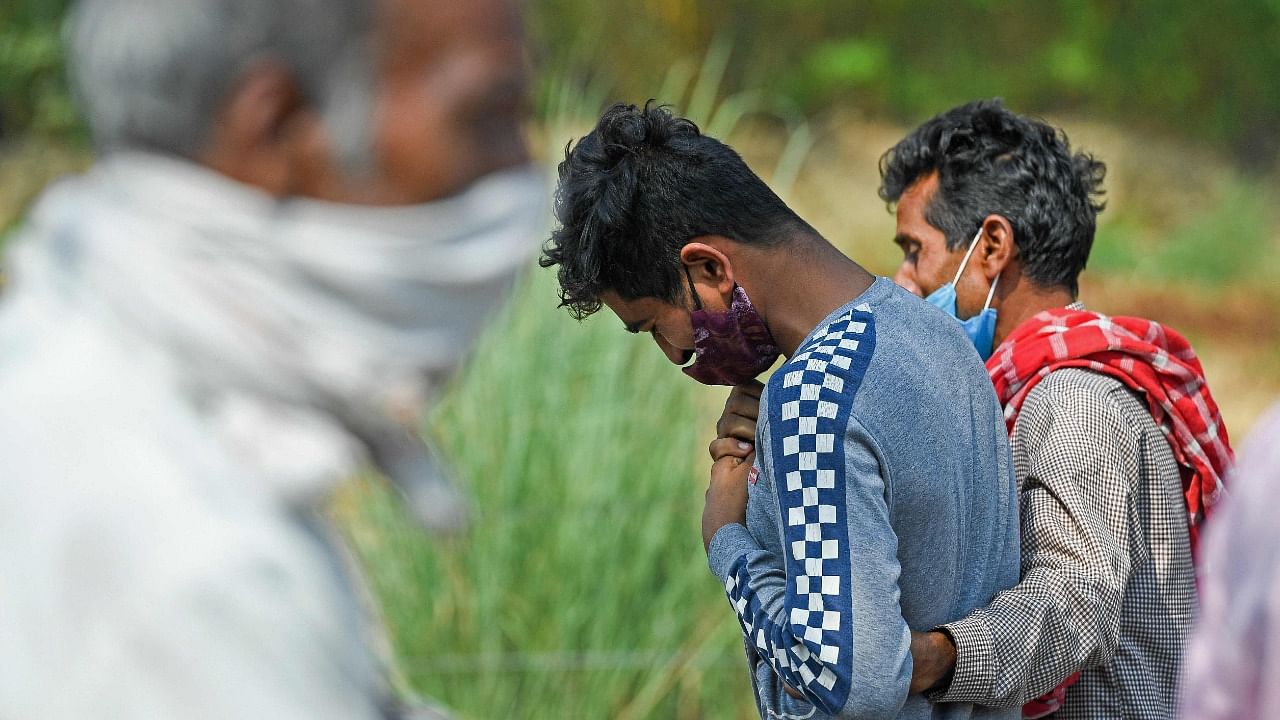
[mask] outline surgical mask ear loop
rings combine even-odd
[[[1000,276],[998,274],[992,283],[992,284],[983,309],[984,312],[990,308],[991,304],[998,282]]]
[[[959,278],[976,247],[976,244],[982,233],[981,227],[975,235],[953,279],[952,283],[953,287],[957,283]]]

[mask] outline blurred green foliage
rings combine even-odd
[[[1270,169],[1280,148],[1280,0],[1054,0],[1032,3],[991,0],[792,0],[616,0],[604,10],[593,0],[535,0],[535,25],[553,65],[570,66],[613,87],[617,95],[638,101],[656,94],[667,67],[699,57],[718,39],[734,49],[722,86],[727,93],[759,88],[777,102],[807,113],[835,104],[851,104],[867,112],[911,123],[977,96],[1001,96],[1021,112],[1091,114],[1131,126],[1172,132],[1231,151],[1242,164]]]
[[[1280,272],[1280,260],[1274,235],[1276,224],[1274,190],[1257,183],[1250,183],[1237,177],[1220,180],[1205,208],[1167,230],[1157,231],[1158,224],[1139,206],[1133,206],[1099,226],[1089,260],[1091,270],[1147,281],[1193,283],[1205,288],[1241,284],[1269,285]]]
[[[672,68],[696,68],[717,41],[732,49],[716,88],[727,95],[756,90],[766,99],[756,103],[805,114],[836,104],[849,104],[873,114],[911,122],[975,97],[1002,96],[1019,111],[1090,113],[1129,125],[1171,131],[1226,149],[1244,164],[1269,169],[1280,149],[1280,0],[1049,0],[1033,3],[992,0],[791,0],[616,0],[603,6],[595,0],[531,0],[530,18],[545,63],[610,96],[638,100],[661,95]],[[60,135],[75,132],[76,123],[61,74],[60,20],[70,0],[8,0],[0,5],[0,116],[11,132],[33,131]]]
[[[76,132],[79,122],[67,90],[62,65],[63,51],[60,33],[61,21],[69,0],[5,0],[0,6],[0,136],[25,132],[62,136]]]

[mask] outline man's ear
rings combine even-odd
[[[979,264],[988,280],[992,281],[1002,273],[1008,265],[1018,257],[1012,225],[1004,216],[992,214],[986,217],[982,224],[984,242],[975,252],[973,261]]]
[[[296,167],[302,145],[308,142],[310,127],[318,122],[303,102],[301,93],[291,75],[279,65],[264,62],[246,71],[225,100],[198,160],[218,172],[277,196],[292,195],[296,181]]]
[[[694,283],[708,285],[714,288],[716,292],[724,298],[730,298],[735,284],[735,277],[731,262],[726,254],[713,245],[698,238],[688,243],[681,249],[680,256],[682,261],[687,268]]]

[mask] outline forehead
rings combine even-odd
[[[897,204],[896,210],[897,230],[900,235],[907,235],[919,241],[930,239],[934,234],[941,236],[941,231],[929,224],[925,217],[925,213],[938,187],[938,173],[934,172],[917,180],[904,191]]]
[[[675,307],[656,298],[651,297],[626,300],[613,291],[605,291],[600,294],[601,301],[629,328],[642,325],[656,318],[661,314]]]
[[[938,191],[938,173],[930,173],[922,178],[917,179],[906,188],[897,202],[897,223],[900,229],[905,224],[924,223],[924,210],[928,208],[929,201],[933,200],[933,193]]]
[[[381,28],[387,59],[402,62],[410,58],[422,61],[438,60],[448,54],[473,51],[482,46],[491,52],[504,50],[510,53],[521,54],[523,47],[522,17],[514,0],[468,0],[464,2],[440,2],[417,0],[382,0]]]

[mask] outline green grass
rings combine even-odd
[[[710,428],[705,392],[678,372],[646,338],[631,338],[612,317],[598,316],[580,325],[556,306],[551,273],[537,271],[484,340],[466,372],[433,417],[432,428],[476,507],[472,525],[462,538],[432,541],[415,530],[389,492],[378,481],[365,481],[338,506],[391,627],[402,673],[410,685],[473,718],[704,718],[749,716],[754,710],[736,625],[719,585],[706,567],[698,529],[707,464],[700,456]]]
[[[707,569],[699,530],[708,466],[704,448],[713,434],[713,412],[725,393],[701,387],[678,372],[646,337],[630,337],[608,310],[580,324],[558,308],[553,273],[536,269],[483,340],[465,372],[433,415],[431,429],[473,502],[473,523],[464,537],[444,541],[427,538],[414,527],[383,483],[367,479],[337,506],[377,595],[392,634],[403,682],[470,718],[738,718],[756,715],[738,627],[718,582]],[[717,134],[729,135],[747,113],[765,111],[749,93],[722,97],[718,86],[728,58],[728,45],[715,45],[699,67],[669,70],[660,97]],[[548,72],[542,77],[539,106],[546,121],[547,157],[558,158],[567,139],[585,133],[611,98],[604,87],[566,72]],[[792,184],[813,142],[806,123],[791,121],[786,144],[771,176],[784,190]]]

